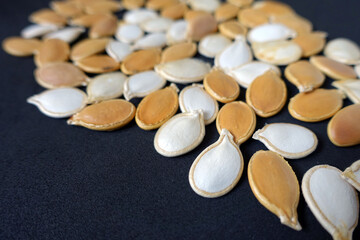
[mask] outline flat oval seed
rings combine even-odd
[[[174,20],[183,18],[183,17],[188,10],[188,8],[186,4],[184,3],[179,2],[179,3],[168,6],[162,9],[161,14],[161,16],[172,19]]]
[[[318,122],[329,118],[342,108],[343,102],[343,94],[338,90],[319,89],[315,89],[314,91],[306,93],[300,93],[291,98],[288,107],[289,113],[295,118],[302,121],[309,122]]]
[[[220,102],[225,103],[231,102],[235,100],[239,96],[240,92],[240,88],[235,79],[234,79],[220,70],[216,69],[214,69],[204,77],[204,87],[207,92],[215,99]]]
[[[359,124],[360,120],[360,104],[354,104],[341,109],[330,121],[327,130],[328,136],[332,143],[340,147],[352,146],[360,144],[360,128]]]
[[[60,30],[49,33],[43,36],[43,39],[59,39],[64,41],[68,43],[71,43],[77,39],[81,34],[85,32],[85,29],[81,27],[68,27],[66,28],[60,29]]]
[[[191,151],[199,145],[202,141],[204,137],[205,133],[205,129],[203,116],[201,111],[197,112],[184,113],[178,114],[174,116],[160,127],[156,133],[154,140],[154,145],[157,152],[162,155],[168,157],[172,157],[179,156]]]
[[[273,23],[277,23],[282,24],[293,30],[298,34],[307,34],[312,32],[313,27],[312,23],[308,20],[300,16],[296,15],[284,15],[280,16],[274,16],[271,18],[271,22]]]
[[[117,18],[113,16],[107,16],[109,17],[104,17],[104,18],[94,23],[91,27],[89,31],[89,37],[92,38],[97,38],[113,36],[114,35],[116,31],[118,26],[117,22]]]
[[[102,38],[98,39],[85,39],[79,42],[73,46],[71,51],[70,58],[73,61],[77,61],[84,58],[103,52],[110,41],[110,38]]]
[[[256,27],[250,30],[247,37],[249,42],[256,42],[261,43],[275,41],[285,40],[289,38],[294,38],[297,34],[295,31],[282,24],[272,23],[267,23],[269,24],[264,24]]]
[[[192,188],[198,195],[209,198],[213,198],[223,196],[234,188],[238,182],[242,174],[244,165],[243,157],[230,132],[225,129],[223,129],[217,142],[216,142],[208,147],[196,158],[191,167],[189,173],[189,181]]]
[[[186,34],[188,23],[187,21],[183,20],[178,20],[171,25],[166,34],[167,43],[168,45],[176,43],[178,43],[186,41]]]
[[[139,73],[132,76],[127,79],[126,80],[124,84],[124,96],[126,100],[129,100],[135,97],[143,97],[157,90],[162,88],[166,83],[166,80],[159,75],[153,71],[144,71],[146,72]]]
[[[2,45],[3,50],[9,54],[15,56],[20,57],[31,56],[40,48],[41,44],[42,44],[40,40],[36,39],[26,39],[18,37],[8,37],[3,40]]]
[[[99,75],[93,78],[89,83],[86,90],[88,95],[88,102],[91,103],[98,102],[106,100],[120,97],[123,93],[124,83],[126,79],[126,76],[120,72],[114,72],[112,73],[108,73]]]
[[[227,71],[227,73],[235,79],[239,84],[241,86],[244,88],[248,88],[253,81],[258,77],[262,75],[266,72],[270,70],[274,71],[279,77],[281,74],[280,70],[278,67],[271,64],[257,61],[252,61],[254,62],[247,63],[231,70]]]
[[[284,3],[275,1],[258,1],[253,4],[252,7],[261,11],[270,16],[274,16],[291,15],[295,15],[295,13],[293,9],[288,5]]]
[[[101,73],[110,72],[114,71],[119,70],[120,66],[118,62],[117,62],[112,58],[106,55],[94,55],[79,60],[75,63],[79,68],[86,72],[91,73]]]
[[[122,1],[122,5],[125,9],[129,10],[141,8],[145,3],[145,0],[124,0]]]
[[[87,27],[90,27],[103,20],[109,18],[110,14],[106,13],[99,13],[97,14],[88,14],[82,15],[78,17],[72,19],[69,24],[71,25]]]
[[[45,25],[49,24],[53,25],[62,26],[66,25],[67,21],[66,17],[60,15],[50,9],[41,9],[33,13],[29,16],[29,21],[37,24],[41,24]]]
[[[239,11],[238,15],[238,19],[240,23],[249,28],[253,28],[260,25],[265,24],[269,22],[268,15],[261,11],[256,9],[251,8],[247,8]]]
[[[301,227],[298,221],[297,208],[300,196],[299,184],[295,174],[290,166],[284,158],[274,152],[261,150],[255,153],[251,158],[248,167],[248,176],[251,189],[255,196],[262,205],[280,218],[281,223],[298,231],[300,231]]]
[[[310,63],[314,65],[316,67],[326,75],[336,80],[354,79],[356,78],[356,74],[353,68],[351,68],[351,67],[323,56],[312,56],[310,59]]]
[[[220,1],[218,0],[189,0],[188,3],[189,3],[191,8],[195,10],[198,10],[208,12],[213,12],[217,9],[220,4]]]
[[[187,43],[179,43],[168,47],[162,52],[161,59],[161,63],[164,63],[182,59],[186,58],[190,58],[194,56],[196,54],[197,50],[197,46],[195,43],[189,42],[185,42]]]
[[[87,97],[85,93],[79,89],[73,88],[57,88],[59,89],[47,90],[37,95],[35,95],[27,99],[27,102],[36,106],[37,106],[40,111],[47,116],[55,118],[61,118],[68,117],[74,114],[79,111],[86,106],[87,101]]]
[[[239,10],[239,7],[236,6],[230,3],[225,3],[216,9],[215,13],[215,17],[218,22],[220,22],[228,20],[236,17]]]
[[[309,33],[303,33],[291,40],[296,43],[301,47],[302,51],[302,56],[305,57],[309,57],[313,55],[317,54],[322,51],[325,45],[326,41],[327,34],[323,32],[313,32]]]
[[[166,18],[162,17],[157,17],[159,18],[155,18],[144,21],[140,24],[140,27],[146,32],[152,33],[159,32],[166,32],[170,27],[173,22],[171,19]]]
[[[298,88],[300,92],[308,92],[313,90],[314,89],[319,87],[324,83],[325,79],[325,75],[321,72],[315,67],[307,61],[303,60],[291,64],[286,67],[285,72],[284,72],[287,79]]]
[[[204,118],[205,124],[207,125],[213,122],[216,118],[219,109],[217,101],[212,98],[207,92],[203,90],[203,86],[199,84],[192,84],[192,85],[184,88],[180,93],[179,98],[180,108],[182,112],[191,112],[197,110],[202,110]]]
[[[254,0],[228,0],[227,2],[231,3],[232,4],[241,8],[244,7],[248,6],[252,4]]]
[[[121,99],[116,99],[114,100],[109,100],[94,104],[86,107],[81,111],[71,117],[67,122],[70,125],[75,125],[82,126],[89,129],[103,131],[111,131],[122,127],[129,123],[133,119],[135,115],[136,110],[135,106],[131,103]]]
[[[121,6],[120,2],[116,1],[111,1],[99,0],[87,4],[85,7],[85,12],[89,14],[104,13],[118,12],[121,8]]]
[[[75,17],[79,16],[83,14],[82,7],[81,3],[75,2],[76,1],[70,2],[57,1],[53,1],[50,3],[50,7],[57,13],[65,17]]]
[[[213,33],[217,31],[217,23],[215,17],[214,17],[210,14],[201,14],[189,20],[188,19],[188,24],[186,34],[187,39],[189,39],[195,41],[199,41],[204,37],[209,34]]]
[[[35,56],[35,62],[38,67],[44,66],[45,64],[59,62],[64,62],[68,60],[70,53],[70,49],[69,44],[61,40],[57,39],[48,39],[43,42],[39,48],[37,53]]]
[[[144,21],[158,17],[158,15],[155,11],[148,9],[136,9],[129,11],[124,14],[124,18],[125,22],[132,24],[139,24]]]
[[[184,20],[189,21],[196,18],[196,17],[204,15],[206,15],[210,14],[205,11],[200,10],[196,10],[190,9],[192,10],[187,11],[184,17]]]
[[[126,43],[115,41],[110,41],[106,47],[106,53],[111,57],[118,62],[122,62],[125,58],[133,52],[130,45]]]
[[[117,29],[115,36],[119,41],[126,43],[132,43],[140,39],[143,35],[144,34],[142,30],[138,25],[134,24],[129,24],[123,23],[125,24],[121,24]]]
[[[177,3],[179,1],[175,0],[151,0],[147,2],[146,7],[146,8],[156,10],[160,10],[166,7]]]
[[[336,61],[346,64],[359,64],[360,62],[360,49],[358,45],[354,42],[348,39],[344,38],[338,38],[328,42],[324,50],[324,55],[329,58]]]
[[[300,59],[302,55],[302,50],[299,45],[294,42],[288,41],[275,41],[273,42],[257,43],[253,43],[252,47],[256,58],[262,61],[277,65],[286,65],[296,61]]]
[[[201,60],[193,58],[185,58],[187,59],[182,59],[174,61],[161,64],[155,66],[155,71],[163,77],[169,81],[177,83],[182,83],[182,84],[186,83],[195,82],[201,81],[204,77],[210,70],[211,68],[209,64],[204,62]]]
[[[223,128],[228,129],[233,136],[234,136],[234,140],[238,145],[244,142],[251,137],[255,129],[256,123],[256,116],[254,112],[251,107],[249,107],[246,103],[239,101],[225,104],[220,110],[217,117],[216,122],[216,126],[219,134]]]
[[[312,153],[316,149],[318,142],[316,135],[310,130],[306,128],[299,125],[287,123],[273,123],[267,125],[255,132],[252,138],[261,141],[268,149],[277,153],[281,155],[286,158],[292,159],[296,159],[305,157]]]
[[[123,61],[121,68],[122,72],[126,74],[131,75],[136,73],[153,69],[155,65],[159,64],[161,59],[161,50],[159,49],[149,49],[145,50],[140,50],[132,53],[127,56]]]
[[[219,29],[220,33],[229,38],[234,39],[241,37],[245,37],[247,33],[247,28],[244,26],[239,22],[235,20],[231,20],[229,21],[224,22],[220,24],[219,25]]]
[[[38,84],[45,88],[49,88],[70,87],[82,86],[86,85],[87,81],[87,76],[78,68],[72,64],[67,62],[56,62],[58,63],[53,63],[37,68],[34,73],[36,81],[38,82]]]
[[[137,109],[135,118],[137,125],[141,128],[145,130],[150,130],[157,129],[172,117],[177,111],[179,106],[178,99],[178,90],[175,84],[171,84],[170,86],[163,89],[158,90],[150,94],[143,99],[139,104]]]
[[[332,85],[337,88],[343,91],[352,102],[356,104],[356,103],[360,103],[360,80],[353,80],[349,79],[351,80],[345,80],[333,82]]]
[[[355,162],[350,166],[351,167],[346,168],[344,172],[340,176],[344,179],[359,191],[360,191],[360,160],[359,160]]]
[[[222,51],[229,45],[231,44],[231,40],[220,34],[210,34],[212,35],[208,35],[201,39],[199,43],[199,53],[204,56],[209,58],[213,58]]]
[[[167,41],[165,33],[151,33],[141,38],[135,42],[134,46],[133,44],[133,49],[144,49],[157,48],[161,48],[165,46]]]
[[[39,37],[43,36],[45,34],[58,30],[58,26],[54,25],[43,25],[33,24],[26,27],[21,31],[21,35],[23,38],[27,38],[27,39]]]
[[[341,171],[334,167],[326,165],[319,165],[312,168],[306,172],[303,178],[301,187],[305,200],[313,214],[323,227],[332,235],[333,239],[352,239],[352,232],[357,225],[359,210],[358,197],[354,189],[346,181],[341,178]]]
[[[264,117],[269,117],[274,115],[278,113],[282,109],[285,104],[287,97],[287,89],[284,81],[275,73],[271,71],[269,71],[255,79],[250,85],[246,92],[246,102],[253,108],[257,115]]]

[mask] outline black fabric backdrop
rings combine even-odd
[[[26,103],[27,98],[44,90],[34,81],[33,72],[35,68],[32,58],[17,58],[0,51],[0,185],[0,239],[302,239],[331,239],[330,235],[319,224],[301,196],[298,210],[299,220],[303,228],[299,233],[281,224],[278,218],[263,207],[252,194],[247,178],[247,164],[252,154],[261,149],[266,149],[262,143],[251,139],[240,147],[245,159],[245,169],[239,183],[228,195],[215,199],[207,199],[200,197],[193,192],[188,183],[188,171],[193,161],[202,150],[217,140],[218,134],[214,123],[206,127],[206,136],[200,146],[184,156],[173,158],[162,157],[154,150],[153,143],[155,131],[144,131],[138,128],[134,121],[122,129],[112,132],[96,132],[81,127],[67,126],[65,119],[54,119],[44,116],[32,105]],[[313,21],[315,29],[328,32],[329,38],[346,37],[360,43],[359,12],[360,2],[352,0],[305,0],[301,1],[287,0],[299,14]],[[257,118],[257,129],[263,127],[264,123],[285,122],[295,123],[309,128],[318,136],[319,142],[317,150],[305,159],[289,160],[301,184],[303,174],[310,168],[319,164],[330,164],[342,170],[360,157],[360,147],[339,148],[332,145],[326,134],[328,120],[317,123],[304,123],[291,118],[286,107],[277,115],[267,119]],[[22,28],[28,25],[27,16],[35,10],[48,6],[48,0],[14,0],[0,2],[0,39],[18,34]],[[294,96],[298,90],[286,81],[289,97]],[[359,226],[354,232],[354,239],[360,239]],[[244,100],[245,89],[241,89],[239,100]],[[324,87],[331,88],[331,80],[327,79]],[[137,105],[141,99],[133,99],[133,103]],[[350,101],[345,99],[344,106],[349,105]]]

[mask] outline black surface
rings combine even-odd
[[[245,159],[245,168],[239,184],[228,194],[216,199],[207,199],[200,197],[193,192],[188,183],[188,171],[193,161],[202,150],[217,140],[218,134],[214,123],[206,127],[206,135],[202,144],[190,153],[176,158],[165,158],[156,153],[153,147],[154,131],[146,132],[138,128],[134,121],[125,128],[112,132],[96,132],[81,127],[67,126],[65,119],[52,119],[43,115],[32,105],[26,103],[27,98],[42,91],[33,78],[34,64],[32,58],[17,58],[0,51],[0,187],[0,239],[302,239],[331,239],[330,235],[319,225],[301,195],[298,211],[299,220],[303,228],[299,233],[281,224],[278,218],[263,207],[254,197],[248,183],[246,169],[248,161],[257,150],[266,149],[262,143],[250,139],[240,147]],[[352,0],[306,0],[300,1],[288,1],[298,13],[312,21],[316,29],[328,32],[329,38],[346,37],[360,43],[360,36],[358,16],[359,2]],[[314,131],[320,141],[316,151],[306,158],[289,161],[300,182],[304,173],[316,164],[330,164],[342,170],[360,157],[360,147],[338,148],[331,144],[326,134],[327,120],[319,123],[305,123],[293,119],[285,107],[279,115],[266,119],[258,118],[257,129],[266,123],[285,122],[297,123]],[[21,29],[29,24],[27,18],[30,13],[49,4],[46,0],[16,0],[0,2],[0,40],[7,36],[18,35]],[[296,88],[287,82],[289,97],[294,96],[297,92]],[[360,239],[359,226],[354,232],[354,239]],[[244,100],[245,89],[241,89],[240,100]],[[327,79],[324,87],[330,88],[331,79]],[[349,105],[350,101],[345,99],[344,104]],[[138,104],[139,99],[131,101]]]

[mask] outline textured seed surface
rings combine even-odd
[[[326,42],[326,38],[327,34],[323,32],[314,32],[310,33],[303,33],[295,37],[292,41],[296,43],[301,47],[302,51],[302,56],[305,57],[309,57],[313,55],[317,54],[322,51],[324,47]]]
[[[38,50],[41,45],[41,41],[37,39],[26,39],[19,37],[9,37],[5,39],[4,39],[2,43],[2,47],[4,51],[11,55],[20,57],[31,56]]]
[[[197,50],[197,45],[194,43],[190,42],[186,42],[184,43],[180,43],[170,46],[163,50],[162,54],[161,55],[161,63],[165,63],[168,62],[182,59],[186,58],[190,58],[194,56],[196,54]]]
[[[354,79],[356,78],[356,74],[353,68],[351,68],[351,67],[323,56],[313,56],[310,58],[310,62],[321,71],[328,76],[336,80]]]
[[[121,68],[122,72],[126,74],[131,75],[136,73],[153,69],[156,65],[160,63],[161,59],[161,50],[159,49],[149,49],[145,50],[140,50],[132,53],[126,57],[123,61]]]
[[[110,39],[108,38],[102,38],[98,39],[85,39],[79,42],[73,46],[71,51],[70,58],[71,60],[76,61],[102,52],[106,49],[105,48],[110,41]]]
[[[119,69],[120,67],[119,63],[117,62],[112,58],[107,55],[94,55],[79,60],[75,63],[79,68],[86,72],[91,73],[102,73],[115,71]]]
[[[207,92],[215,99],[220,102],[225,103],[227,103],[236,100],[240,93],[240,89],[235,79],[234,79],[230,76],[226,74],[222,71],[217,69],[214,69],[204,77],[204,87]]]
[[[70,53],[70,49],[69,44],[61,40],[57,39],[48,39],[44,41],[43,42],[39,48],[35,56],[35,62],[38,67],[43,66],[49,63],[60,62],[64,62],[68,60]]]

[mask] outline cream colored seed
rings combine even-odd
[[[157,48],[153,48],[153,49],[142,50],[136,51],[127,56],[123,61],[121,68],[122,72],[126,74],[131,75],[136,73],[153,69],[156,65],[160,63],[161,59],[161,50]]]
[[[60,30],[49,33],[43,36],[43,39],[59,39],[64,41],[68,43],[71,43],[77,39],[81,34],[85,32],[85,29],[81,27],[65,27],[67,28],[60,29]]]
[[[20,57],[31,56],[40,48],[41,44],[42,44],[40,40],[36,39],[26,39],[18,37],[9,37],[5,39],[4,39],[2,43],[2,47],[4,51],[11,55]]]
[[[140,26],[144,31],[149,33],[162,32],[166,32],[169,28],[173,22],[171,19],[166,18],[162,17],[158,17],[158,18],[151,19],[144,21],[140,24]]]
[[[186,41],[186,34],[188,23],[187,21],[183,20],[177,20],[171,25],[166,34],[166,43],[169,45]]]
[[[163,50],[161,57],[161,63],[165,63],[168,62],[182,59],[186,58],[190,58],[194,56],[196,54],[197,50],[197,46],[195,43],[189,42],[185,42],[187,43],[180,43],[170,46]]]
[[[222,51],[229,45],[231,44],[231,40],[221,34],[210,34],[201,39],[199,43],[199,52],[200,54],[209,58],[213,58]]]
[[[203,11],[211,13],[215,11],[218,7],[220,5],[220,1],[218,0],[188,0],[188,3],[192,9],[197,10]]]
[[[143,49],[160,48],[164,47],[166,45],[166,41],[167,41],[165,33],[159,32],[161,33],[152,33],[148,34],[142,38],[141,38],[135,42],[134,46],[133,44],[133,49]]]
[[[137,25],[135,24],[131,24],[123,23],[118,26],[115,36],[116,38],[117,39],[125,43],[132,43],[140,39],[144,34],[143,30]]]
[[[236,17],[239,10],[239,7],[236,6],[230,3],[225,3],[216,9],[215,13],[215,17],[218,22],[220,22],[228,20]]]
[[[47,39],[42,43],[37,52],[34,59],[37,66],[40,67],[45,65],[45,64],[57,62],[64,62],[68,60],[70,53],[70,49],[69,44],[61,40],[57,39]]]
[[[117,62],[112,58],[107,55],[95,55],[84,58],[83,58],[75,62],[76,65],[81,69],[86,72],[91,73],[104,73],[119,70],[120,66],[118,62]]]
[[[308,20],[300,16],[296,15],[282,15],[278,16],[274,16],[271,18],[271,22],[274,23],[279,23],[284,25],[291,29],[292,29],[298,33],[296,34],[307,34],[311,32],[313,28],[312,23]]]
[[[327,34],[323,32],[313,32],[311,33],[302,33],[293,39],[292,41],[296,43],[301,47],[302,51],[302,56],[305,57],[309,57],[313,55],[317,54],[322,51],[325,45],[326,41]]]
[[[117,41],[110,41],[106,47],[106,51],[108,55],[118,62],[122,62],[125,58],[133,52],[130,45],[129,44]]]
[[[351,67],[323,56],[312,56],[310,59],[310,63],[311,63],[321,71],[328,76],[333,79],[336,80],[355,79],[356,78],[356,74],[353,68],[351,68]]]
[[[250,30],[247,36],[248,41],[252,43],[262,43],[275,41],[286,40],[286,39],[295,37],[297,33],[293,30],[282,24],[272,23],[268,23],[270,24],[264,24],[256,27]]]
[[[245,37],[247,33],[247,28],[237,21],[235,20],[232,20],[224,22],[220,24],[219,25],[219,29],[220,33],[227,37],[231,39],[235,39],[241,37],[241,36]]]
[[[351,167],[346,168],[344,172],[340,176],[344,179],[359,191],[360,191],[360,160],[359,160],[355,162],[350,166]]]
[[[43,35],[48,33],[53,32],[59,29],[59,27],[55,25],[43,25],[33,24],[24,28],[21,32],[21,36],[24,38],[29,39],[43,36]]]
[[[359,64],[360,62],[360,49],[357,43],[345,38],[338,38],[328,42],[324,50],[324,55],[329,58],[342,63],[347,64]]]
[[[333,82],[332,85],[337,88],[343,91],[352,102],[356,104],[359,103],[360,103],[360,80],[356,80],[348,79],[350,80],[345,80]]]
[[[73,46],[71,51],[70,58],[71,60],[76,61],[80,60],[80,59],[88,57],[104,51],[106,46],[110,42],[110,38],[101,38],[99,39],[85,39],[79,42]]]

